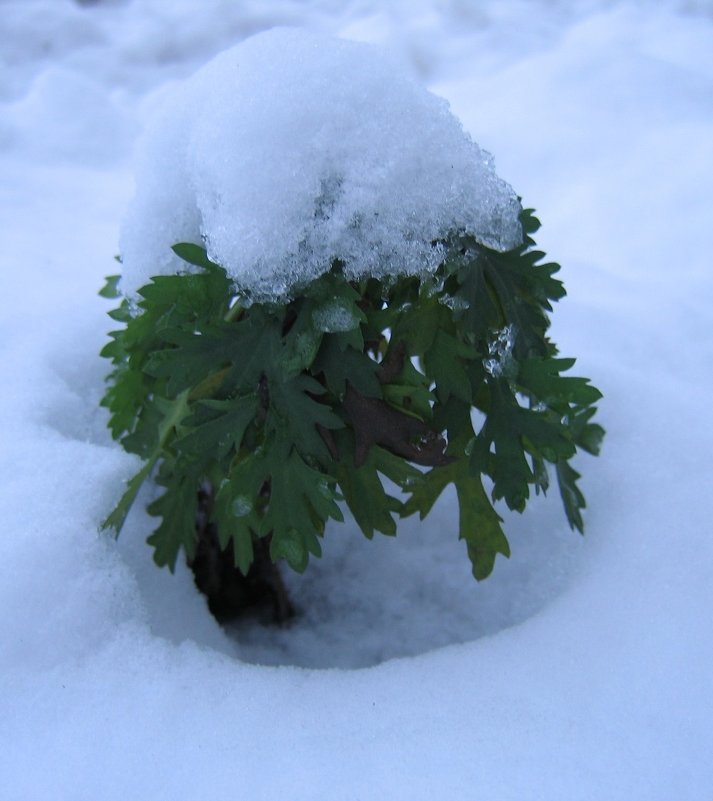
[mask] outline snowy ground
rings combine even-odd
[[[1,0],[0,10],[0,363],[3,371],[0,518],[6,544],[0,570],[0,797],[9,801],[148,798],[417,799],[621,799],[703,801],[713,794],[713,690],[711,478],[713,360],[710,186],[713,182],[713,6],[708,2],[623,3],[603,0],[475,2],[218,2]],[[131,147],[162,87],[187,75],[224,47],[279,23],[383,43],[452,107],[478,142],[494,154],[501,173],[545,223],[538,241],[561,264],[569,296],[555,311],[553,337],[606,394],[600,413],[608,434],[602,458],[580,462],[589,504],[584,541],[568,531],[556,497],[506,521],[514,559],[498,562],[493,578],[476,586],[454,532],[454,506],[446,498],[422,526],[408,520],[396,540],[363,541],[349,524],[328,531],[325,558],[289,584],[303,615],[291,628],[276,632],[250,620],[226,634],[212,621],[184,569],[173,576],[155,569],[143,541],[150,521],[137,507],[117,544],[96,532],[135,462],[110,441],[98,406],[105,368],[97,357],[110,321],[96,291],[114,267],[120,221],[132,191]]]

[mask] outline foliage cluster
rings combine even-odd
[[[561,357],[547,335],[551,304],[565,295],[555,264],[545,262],[532,237],[540,225],[530,210],[521,216],[525,237],[522,246],[500,254],[461,234],[436,244],[445,254],[437,272],[428,275],[347,281],[339,264],[282,303],[253,302],[197,244],[178,244],[173,250],[195,270],[186,274],[156,277],[139,291],[138,305],[124,298],[110,316],[122,325],[101,353],[113,363],[103,404],[109,409],[112,435],[144,462],[104,525],[118,533],[143,481],[153,474],[161,490],[147,510],[161,520],[149,539],[157,563],[173,569],[181,548],[190,560],[195,551],[199,492],[211,487],[210,515],[223,549],[232,549],[235,566],[247,574],[259,540],[268,543],[272,560],[284,559],[298,572],[321,553],[320,539],[330,518],[342,520],[345,503],[366,536],[396,534],[396,518],[418,513],[423,519],[447,485],[454,485],[459,505],[459,535],[465,542],[476,580],[490,575],[497,555],[509,556],[509,546],[494,501],[522,513],[532,492],[546,492],[554,472],[570,526],[581,531],[584,501],[571,460],[579,448],[597,454],[604,430],[593,421],[600,394],[586,379],[567,375],[575,360]],[[102,295],[118,299],[117,277],[109,278]]]

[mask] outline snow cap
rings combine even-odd
[[[342,261],[348,278],[422,273],[436,268],[443,254],[433,243],[453,230],[468,232],[484,245],[502,251],[521,243],[520,204],[512,188],[495,174],[492,157],[469,138],[445,101],[424,89],[374,46],[321,36],[294,29],[272,29],[222,53],[169,95],[149,126],[140,148],[136,193],[124,221],[121,237],[124,293],[132,295],[153,276],[192,269],[172,253],[171,246],[179,242],[203,243],[211,259],[223,266],[238,286],[258,299],[279,299],[328,270],[336,257]]]

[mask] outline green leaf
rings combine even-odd
[[[279,331],[275,321],[251,318],[235,323],[219,323],[206,327],[201,331],[168,329],[161,332],[161,338],[167,346],[153,351],[144,366],[144,371],[153,377],[166,380],[166,390],[169,395],[173,395],[187,388],[195,387],[218,371],[226,367],[230,368],[224,380],[225,386],[241,391],[254,391],[266,366],[273,363],[280,347]]]
[[[142,317],[148,315],[148,319],[157,318],[167,314],[174,324],[222,319],[232,299],[232,286],[225,270],[207,261],[202,271],[178,275],[170,275],[156,276],[138,292],[142,299],[138,305],[143,311]]]
[[[98,293],[102,298],[113,299],[119,298],[121,294],[118,287],[121,277],[120,275],[112,275],[106,277],[105,284]]]
[[[433,506],[447,486],[457,478],[457,472],[452,465],[432,468],[429,472],[423,474],[420,480],[412,490],[411,496],[403,506],[400,513],[403,518],[418,513],[421,521],[429,514]]]
[[[268,385],[271,413],[267,421],[270,427],[281,432],[280,436],[294,444],[303,456],[313,456],[323,464],[331,462],[331,456],[318,428],[333,429],[343,428],[344,423],[331,409],[329,405],[314,400],[325,392],[320,383],[310,376],[301,374],[287,381],[281,380],[279,374],[269,376]]]
[[[226,549],[232,540],[235,566],[246,576],[253,560],[253,537],[261,533],[262,519],[261,508],[264,504],[263,488],[270,477],[270,467],[263,450],[250,455],[232,466],[229,475],[221,483],[215,496],[214,513],[221,548]]]
[[[312,315],[314,304],[312,300],[300,298],[292,304],[291,309],[294,319],[289,322],[289,329],[284,338],[282,350],[279,357],[280,364],[285,377],[290,377],[310,368],[317,354],[324,334],[313,322]]]
[[[145,393],[145,386],[144,377],[140,372],[125,369],[115,372],[112,376],[112,384],[108,389],[101,403],[111,411],[109,425],[114,439],[118,439],[125,433],[129,432],[133,429],[137,417],[141,410]]]
[[[459,507],[459,538],[465,540],[474,576],[478,581],[486,578],[492,571],[497,554],[510,557],[510,547],[501,526],[502,520],[494,510],[485,492],[480,477],[469,468],[467,457],[463,455],[446,466],[436,467],[422,477],[421,481],[412,488],[412,495],[403,508],[402,517],[418,512],[421,519],[425,518],[445,488],[451,483],[455,486]]]
[[[423,473],[404,459],[381,447],[376,446],[371,449],[373,453],[367,463],[372,465],[374,469],[389,479],[403,491],[411,492],[416,485],[420,483],[423,477]]]
[[[428,298],[422,295],[416,303],[409,303],[400,313],[393,329],[393,340],[407,342],[409,355],[421,355],[430,349],[444,319],[444,307],[439,304],[436,298]]]
[[[438,430],[447,432],[449,442],[453,442],[472,431],[471,406],[451,394],[446,403],[438,403],[434,405],[433,414],[433,426]]]
[[[528,281],[522,281],[518,270],[513,269],[515,258],[497,255],[490,258],[485,268],[489,281],[493,287],[502,310],[505,324],[512,326],[515,342],[513,351],[518,357],[532,352],[546,356],[547,349],[544,337],[549,321],[541,305],[529,293]]]
[[[196,518],[197,496],[200,481],[195,474],[183,471],[174,472],[174,465],[164,462],[159,472],[158,483],[166,487],[165,492],[156,500],[148,506],[148,512],[153,516],[160,516],[162,521],[155,531],[146,541],[154,548],[154,560],[158,566],[168,566],[173,573],[179,552],[182,547],[189,559],[194,555],[196,542]]]
[[[172,329],[164,331],[161,337],[166,346],[152,351],[144,367],[144,372],[155,378],[166,379],[166,390],[169,395],[174,395],[183,390],[192,388],[219,369],[233,364],[240,347],[242,330],[237,326],[226,326],[201,332]]]
[[[365,462],[360,468],[354,465],[354,444],[347,432],[338,432],[337,442],[341,458],[335,469],[335,475],[340,489],[351,512],[364,535],[369,539],[373,538],[374,532],[379,531],[388,536],[394,536],[396,532],[396,523],[392,515],[401,511],[402,503],[386,492],[379,476],[379,469],[387,469],[380,448],[375,446],[370,448]]]
[[[203,268],[208,270],[219,266],[213,262],[208,258],[206,250],[202,247],[193,243],[179,243],[171,247],[177,256],[186,262]]]
[[[576,482],[582,477],[566,462],[562,461],[557,463],[556,469],[560,492],[565,508],[567,519],[571,528],[583,533],[583,520],[581,512],[586,506],[585,498],[579,489]]]
[[[455,483],[459,504],[459,538],[465,539],[474,577],[479,581],[488,577],[493,569],[496,557],[499,553],[509,558],[510,554],[509,544],[501,526],[502,520],[497,514],[490,503],[483,487],[480,477],[468,473]]]
[[[501,315],[494,291],[487,281],[485,270],[485,261],[479,258],[479,248],[472,251],[470,259],[465,259],[458,272],[460,287],[456,293],[455,298],[461,308],[457,316],[461,319],[464,330],[473,342],[484,342],[490,330],[498,329],[504,325],[504,319]]]
[[[322,344],[314,364],[313,370],[315,374],[323,373],[327,387],[337,398],[342,399],[346,391],[347,380],[362,394],[368,397],[381,397],[382,391],[376,373],[378,366],[369,355],[350,346],[345,346],[342,338],[338,335],[329,335],[324,337]]]
[[[307,567],[309,560],[309,553],[305,543],[304,536],[300,532],[295,529],[289,529],[272,538],[270,546],[270,554],[274,563],[281,558],[285,559],[293,570],[302,574]],[[321,549],[314,555],[321,556]]]
[[[395,515],[427,514],[446,486],[453,484],[459,504],[459,536],[465,541],[477,580],[489,575],[498,554],[510,555],[500,519],[483,487],[482,474],[493,480],[492,500],[503,499],[511,509],[524,510],[531,488],[548,491],[548,464],[554,464],[569,525],[581,531],[585,504],[571,459],[579,449],[598,454],[605,431],[593,420],[601,394],[587,379],[569,375],[575,360],[560,358],[547,335],[551,305],[565,295],[556,263],[547,262],[532,238],[540,224],[530,209],[522,212],[523,244],[502,254],[457,231],[437,243],[446,256],[433,275],[347,280],[337,259],[329,272],[301,288],[294,299],[279,303],[251,303],[199,244],[179,243],[172,249],[188,265],[184,274],[157,276],[140,289],[138,306],[123,299],[109,315],[119,326],[101,352],[113,364],[103,401],[113,436],[145,461],[103,526],[119,532],[143,482],[154,473],[163,493],[148,509],[162,521],[150,538],[157,563],[173,567],[181,548],[190,556],[195,548],[198,489],[210,484],[213,502],[207,509],[223,549],[232,548],[235,565],[246,574],[253,560],[256,537],[269,538],[272,559],[285,558],[294,570],[305,570],[310,555],[321,554],[320,539],[329,518],[341,519],[340,499],[345,501],[365,535],[396,533]],[[119,299],[119,278],[111,275],[100,295]],[[513,334],[504,354],[491,352],[503,330]],[[448,462],[425,473],[405,458],[427,465]],[[498,372],[488,360],[495,356],[508,366]],[[447,461],[443,456],[444,431],[448,437]]]
[[[526,457],[526,453],[553,463],[571,458],[576,450],[567,427],[552,413],[523,408],[519,405],[508,384],[504,379],[491,379],[489,383],[491,394],[491,403],[486,420],[476,439],[471,458],[472,469],[489,474],[494,482],[493,497],[497,499],[504,498],[510,509],[523,511],[529,495],[529,484],[536,484],[536,479]]]
[[[152,458],[160,449],[160,435],[159,428],[163,421],[163,412],[158,404],[156,395],[147,395],[145,400],[139,410],[132,431],[121,438],[122,445],[127,452],[136,454],[144,459]]]
[[[126,490],[115,509],[101,524],[101,529],[112,529],[118,536],[133,503],[144,481],[149,475],[162,454],[162,450],[188,413],[187,392],[172,402],[156,399],[156,407],[162,410],[164,416],[157,425],[157,437],[151,455],[138,473],[128,482]]]
[[[432,416],[432,408],[437,398],[430,389],[432,380],[414,366],[411,360],[407,359],[395,383],[388,383],[382,386],[383,398],[397,408],[424,420],[430,420]]]
[[[188,391],[186,390],[173,400],[157,397],[155,400],[156,405],[163,414],[162,420],[158,427],[159,438],[158,447],[161,448],[165,447],[169,438],[178,429],[190,412],[188,401]]]
[[[589,379],[576,377],[564,377],[559,374],[568,371],[575,363],[575,359],[531,358],[521,363],[517,379],[517,384],[539,401],[552,407],[568,411],[566,404],[588,406],[602,398],[601,393],[589,383]]]
[[[493,382],[493,401],[484,425],[476,438],[472,449],[470,461],[473,470],[490,475],[494,482],[493,497],[497,499],[504,498],[511,510],[523,511],[529,495],[528,484],[533,482],[534,477],[526,458],[520,425],[520,408],[514,398],[508,397],[507,392],[497,391],[497,384]]]
[[[599,454],[605,433],[604,429],[600,425],[589,422],[598,410],[594,407],[592,407],[570,414],[568,426],[571,432],[574,441],[578,447],[593,455]]]
[[[310,553],[317,556],[321,555],[319,539],[329,518],[343,520],[332,477],[307,465],[287,440],[273,439],[261,449],[238,461],[231,469],[229,477],[221,486],[216,496],[215,513],[222,547],[226,547],[232,538],[236,565],[243,573],[247,573],[253,557],[252,537],[257,536],[271,536],[270,550],[273,559],[286,558],[292,568],[301,572],[305,569]]]
[[[308,466],[294,449],[286,459],[273,464],[269,504],[262,527],[271,532],[271,554],[273,558],[284,557],[293,569],[303,573],[310,554],[321,557],[321,548],[318,537],[323,533],[326,520],[332,518],[344,520],[336,501],[337,496],[334,487],[334,479]]]
[[[110,514],[101,524],[101,530],[112,530],[117,538],[144,481],[150,474],[155,464],[155,459],[146,462],[138,473],[135,474],[127,483],[127,489],[123,494],[117,505]]]
[[[436,383],[436,391],[440,400],[445,403],[451,394],[470,404],[472,399],[472,388],[465,367],[465,359],[471,359],[476,357],[477,353],[443,330],[439,330],[436,335],[431,346],[424,356],[424,364],[427,374],[433,377]]]
[[[309,296],[315,300],[311,310],[312,323],[319,332],[330,334],[348,332],[358,329],[367,319],[363,311],[359,308],[360,294],[339,275],[328,274],[317,280],[309,292]]]
[[[193,415],[185,423],[187,432],[173,442],[173,447],[184,454],[201,458],[202,462],[220,461],[232,450],[238,451],[247,427],[256,417],[258,406],[257,394],[224,401],[216,400],[208,400],[199,402]]]

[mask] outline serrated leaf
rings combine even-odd
[[[373,538],[374,532],[379,531],[388,536],[394,536],[396,532],[396,523],[392,515],[401,511],[402,503],[385,491],[379,475],[379,448],[375,447],[371,448],[364,464],[357,468],[354,463],[354,446],[346,432],[338,432],[337,441],[341,458],[335,469],[335,475],[340,489],[351,512],[364,535],[369,539]]]
[[[184,242],[173,245],[172,249],[176,255],[184,261],[193,265],[201,267],[207,270],[220,266],[210,260],[204,247],[191,243]]]
[[[424,366],[428,375],[432,376],[436,383],[436,391],[440,401],[445,403],[452,394],[470,405],[472,398],[472,387],[465,368],[465,359],[473,359],[477,354],[473,349],[468,347],[443,330],[438,330],[431,346],[424,355]]]
[[[300,298],[292,304],[291,311],[294,318],[289,320],[289,329],[283,339],[283,344],[279,359],[282,372],[288,378],[310,368],[317,354],[324,334],[313,322],[312,315],[314,304],[311,299]]]
[[[520,221],[524,234],[528,239],[541,228],[540,220],[536,216],[533,209],[529,208],[521,210]]]
[[[226,274],[221,268],[210,271],[175,275],[162,275],[153,277],[151,282],[143,286],[138,292],[142,299],[139,303],[140,308],[151,316],[156,318],[168,312],[175,313],[177,320],[196,320],[210,316],[212,311],[220,318],[223,305],[227,302],[230,296],[229,289],[230,285]],[[215,309],[216,301],[221,304]]]
[[[562,408],[569,404],[587,406],[598,401],[602,397],[600,392],[589,383],[589,379],[577,377],[562,376],[561,373],[570,370],[575,363],[575,359],[557,358],[530,358],[521,363],[517,379],[518,385],[533,395],[537,400],[554,408]]]
[[[270,475],[269,466],[262,453],[251,455],[232,467],[228,477],[220,485],[215,497],[214,514],[221,548],[226,549],[232,541],[235,566],[246,576],[253,560],[253,537],[261,533],[262,519],[260,509],[262,489]]]
[[[380,473],[389,479],[402,490],[410,492],[423,479],[423,473],[404,459],[381,447],[375,446],[372,449],[372,456],[369,463]]]
[[[101,297],[109,299],[115,299],[121,296],[120,290],[118,288],[121,277],[120,275],[111,275],[106,277],[104,286],[102,288],[98,293]]]
[[[321,549],[318,538],[323,532],[325,523],[330,517],[339,520],[344,519],[337,504],[333,478],[309,467],[294,449],[286,458],[279,458],[280,447],[273,451],[276,457],[272,465],[269,503],[263,523],[263,529],[271,532],[271,555],[285,557],[293,569],[302,572],[306,567],[309,553],[320,557]]]
[[[129,512],[138,494],[143,483],[150,474],[155,464],[155,459],[145,463],[139,472],[134,475],[127,483],[127,488],[116,506],[110,514],[101,524],[100,528],[103,530],[113,530],[115,538],[119,536]]]
[[[152,408],[156,411],[155,437],[152,426],[150,433],[150,441],[145,444],[146,451],[151,447],[151,453],[147,455],[147,461],[139,472],[128,482],[127,489],[120,500],[117,506],[101,525],[102,529],[112,529],[118,537],[130,509],[144,481],[150,474],[162,454],[162,450],[179,425],[189,412],[186,392],[171,402],[161,399],[157,399]],[[129,452],[138,452],[145,447],[137,445],[139,450]],[[123,442],[125,448],[129,450],[125,438]],[[158,416],[159,410],[163,413],[163,417]]]
[[[155,405],[161,412],[163,417],[158,427],[159,440],[158,447],[162,448],[166,446],[168,440],[181,425],[190,412],[188,400],[188,392],[187,390],[179,394],[174,400],[158,397],[155,398]]]
[[[441,325],[444,309],[436,298],[428,298],[422,297],[418,302],[409,304],[405,309],[401,311],[393,328],[393,340],[408,343],[409,355],[421,355],[430,349]]]
[[[329,517],[342,520],[332,477],[308,466],[286,440],[277,440],[238,462],[231,470],[229,478],[221,486],[216,496],[215,517],[219,530],[222,547],[226,547],[232,538],[236,564],[243,573],[247,572],[253,557],[252,536],[270,536],[270,550],[274,559],[286,558],[292,568],[301,572],[306,566],[309,554],[321,555],[319,538]]]
[[[277,536],[273,536],[270,546],[270,553],[273,563],[282,558],[286,560],[292,569],[299,573],[303,573],[307,566],[309,561],[309,553],[305,544],[303,536],[295,529],[290,529]],[[319,552],[317,556],[322,555]]]
[[[467,261],[460,269],[458,273],[460,287],[455,296],[462,308],[456,315],[462,322],[464,330],[473,341],[485,341],[489,331],[502,327],[504,320],[499,309],[493,289],[487,282],[485,270],[485,262],[477,257],[477,251],[471,260]]]
[[[488,577],[492,572],[497,554],[510,557],[510,547],[501,526],[502,520],[497,514],[488,499],[479,476],[472,475],[468,472],[455,484],[459,503],[459,535],[466,543],[474,577],[479,581]]]
[[[410,359],[406,359],[399,375],[393,383],[383,384],[382,389],[384,399],[394,406],[423,420],[429,420],[432,416],[432,409],[436,401],[436,397],[430,388],[432,380],[416,368]]]
[[[181,548],[192,554],[196,536],[197,490],[208,482],[215,490],[211,514],[222,549],[232,546],[235,565],[246,574],[252,562],[255,537],[269,537],[272,558],[285,558],[295,570],[304,570],[310,554],[320,555],[320,537],[329,518],[340,519],[338,486],[364,534],[396,532],[395,514],[428,513],[445,486],[454,485],[459,504],[459,535],[466,543],[476,579],[489,575],[497,554],[510,554],[500,519],[483,489],[481,473],[493,478],[493,499],[503,498],[511,508],[523,510],[531,485],[539,492],[548,489],[547,463],[554,463],[569,524],[581,530],[584,498],[577,485],[579,474],[567,463],[578,448],[598,453],[604,431],[592,421],[600,394],[587,379],[565,375],[575,361],[560,358],[546,335],[552,303],[564,295],[557,264],[547,261],[531,237],[540,224],[530,209],[522,212],[523,245],[504,253],[496,252],[459,233],[436,244],[446,255],[432,277],[412,276],[348,282],[337,259],[330,272],[301,288],[295,300],[270,304],[240,302],[224,269],[212,262],[199,244],[179,243],[173,251],[194,268],[181,275],[158,276],[140,289],[138,308],[124,299],[109,315],[124,327],[112,333],[101,354],[114,364],[102,404],[108,408],[113,436],[146,460],[104,525],[119,529],[144,480],[159,463],[158,483],[166,490],[149,508],[163,520],[150,539],[157,563],[173,566]],[[486,362],[493,336],[508,325],[515,335],[508,370],[495,375]],[[448,432],[448,463],[423,474],[406,459],[426,465],[444,463],[442,431]],[[384,488],[386,478],[411,496],[405,504]],[[104,297],[118,298],[118,277],[113,276],[102,291]],[[474,409],[483,420],[475,437],[470,417]],[[433,453],[413,443],[436,442]]]
[[[529,485],[533,480],[533,473],[527,461],[519,427],[519,413],[516,401],[507,398],[507,393],[493,390],[494,398],[483,427],[476,437],[471,453],[470,462],[472,470],[490,475],[494,482],[493,497],[497,499],[504,498],[510,508],[522,512],[529,496]]]
[[[147,396],[143,404],[140,408],[133,429],[121,439],[122,445],[127,452],[136,454],[143,459],[150,459],[160,448],[160,435],[159,428],[163,421],[163,413],[156,402],[156,397]]]
[[[383,398],[392,406],[418,419],[429,420],[432,415],[432,404],[434,400],[433,394],[426,387],[415,387],[411,385],[393,384],[387,384],[383,386]]]
[[[454,396],[450,396],[446,403],[438,403],[433,406],[433,423],[435,428],[440,431],[446,431],[450,442],[460,438],[472,431],[471,406]]]
[[[233,464],[227,477],[220,484],[216,493],[213,514],[217,529],[220,547],[225,550],[232,541],[235,566],[246,576],[253,559],[253,537],[262,533],[262,508],[265,502],[263,490],[270,478],[271,471],[269,461],[262,449]]]
[[[577,446],[593,455],[599,454],[605,433],[604,429],[600,425],[589,422],[598,410],[594,407],[591,407],[570,415],[569,426],[573,439]]]
[[[119,438],[125,433],[132,431],[137,416],[140,412],[145,391],[143,375],[139,372],[124,369],[116,372],[112,375],[112,383],[106,392],[101,404],[110,410],[109,427],[115,440]]]
[[[314,364],[314,370],[316,374],[323,373],[328,389],[340,399],[345,395],[347,381],[353,385],[360,393],[368,397],[382,397],[382,390],[376,374],[378,365],[371,357],[362,350],[358,351],[349,346],[342,348],[339,336],[325,336]]]
[[[161,339],[167,344],[163,348],[152,351],[143,369],[148,375],[166,380],[166,390],[169,395],[174,395],[183,390],[192,388],[214,373],[217,368],[222,368],[233,364],[239,352],[242,330],[236,326],[225,326],[198,332],[173,329],[163,332]]]
[[[210,400],[199,402],[192,417],[186,421],[187,432],[173,442],[173,446],[176,450],[194,457],[201,457],[201,460],[209,463],[213,460],[219,461],[232,449],[239,450],[245,431],[257,414],[258,404],[257,395],[253,394],[224,401]]]
[[[280,346],[279,332],[274,321],[248,319],[237,323],[221,323],[206,327],[200,332],[171,329],[162,332],[161,337],[167,346],[152,352],[144,367],[146,373],[156,378],[166,379],[166,393],[173,395],[187,388],[194,388],[218,370],[226,367],[230,368],[222,383],[239,391],[254,391],[266,366],[273,362]]]
[[[560,492],[570,527],[582,533],[583,529],[583,520],[581,512],[586,506],[585,499],[576,482],[582,477],[566,462],[557,462],[556,469]]]
[[[567,426],[551,413],[521,407],[504,379],[493,379],[489,382],[491,394],[491,403],[484,425],[476,438],[471,457],[471,464],[474,470],[488,473],[494,481],[493,495],[495,499],[504,498],[509,508],[522,512],[529,496],[529,484],[538,483],[526,457],[526,453],[553,463],[571,458],[576,450]]]
[[[546,494],[549,488],[550,481],[548,469],[545,460],[540,457],[532,456],[532,470],[535,488],[537,494],[541,493]]]
[[[284,382],[278,374],[269,376],[268,385],[271,413],[268,419],[269,425],[280,432],[280,436],[294,443],[303,456],[313,456],[324,464],[331,462],[331,456],[317,426],[332,430],[344,427],[344,423],[331,409],[329,405],[321,403],[314,399],[324,393],[322,385],[310,376],[302,374]]]
[[[438,499],[447,486],[457,477],[457,470],[451,465],[433,468],[428,472],[422,475],[418,483],[410,490],[412,494],[403,506],[400,516],[405,517],[418,513],[421,521],[427,516]]]
[[[529,281],[523,280],[518,270],[513,268],[517,263],[516,257],[512,254],[490,256],[485,268],[490,283],[493,287],[503,312],[505,324],[512,326],[515,337],[513,352],[517,355],[526,355],[532,352],[545,356],[547,352],[547,346],[545,340],[545,332],[549,325],[549,321],[543,307],[530,294]]]
[[[459,507],[459,538],[466,542],[474,577],[480,581],[491,573],[498,553],[509,558],[510,552],[509,545],[501,526],[502,521],[495,511],[486,494],[479,475],[470,469],[467,457],[463,454],[449,465],[433,468],[411,489],[412,495],[403,507],[402,516],[418,513],[421,519],[425,518],[445,488],[451,484],[455,486]],[[461,445],[456,445],[454,450],[462,449]]]
[[[310,301],[310,309],[311,323],[318,332],[329,334],[350,332],[359,329],[360,325],[366,321],[367,317],[359,306],[361,296],[359,292],[345,280],[340,271],[325,274],[315,281],[305,291]]]
[[[163,477],[159,474],[159,480],[166,488],[165,492],[156,500],[148,506],[149,515],[162,517],[161,523],[147,541],[154,549],[154,560],[158,566],[168,566],[173,573],[179,551],[183,548],[188,558],[192,557],[195,550],[196,538],[196,511],[199,480],[190,472],[174,475],[162,465]]]

